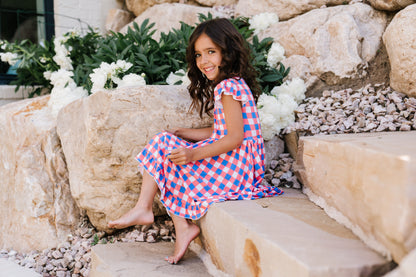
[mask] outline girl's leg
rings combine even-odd
[[[170,264],[176,264],[184,255],[188,247],[192,240],[193,240],[199,235],[200,231],[199,227],[191,221],[181,217],[175,215],[171,215],[175,227],[176,239],[175,247],[173,255],[165,258]]]
[[[117,220],[108,222],[108,227],[111,228],[121,229],[135,225],[147,225],[153,223],[154,219],[152,208],[154,198],[158,190],[158,187],[153,177],[148,174],[146,170],[144,170],[141,190],[139,198],[134,208],[133,208]]]

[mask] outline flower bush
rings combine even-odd
[[[16,43],[0,42],[0,56],[2,60],[17,67],[17,79],[12,84],[17,85],[16,91],[20,86],[38,86],[30,96],[40,93],[41,87],[51,91],[50,105],[55,116],[60,108],[72,101],[103,89],[151,84],[176,84],[189,85],[189,80],[186,73],[185,58],[187,43],[195,27],[182,22],[180,28],[172,30],[168,33],[162,33],[158,42],[153,37],[155,24],[146,19],[140,26],[136,22],[125,34],[112,32],[104,37],[91,28],[84,34],[74,30],[54,39],[52,43],[47,42],[37,45],[27,41]],[[258,105],[261,122],[267,139],[278,133],[292,120],[294,107],[302,98],[303,89],[299,80],[282,82],[289,72],[281,62],[284,58],[284,48],[270,37],[260,41],[256,34],[272,24],[278,22],[277,14],[266,13],[249,18],[241,17],[230,19],[246,40],[252,52],[252,62],[258,73],[258,80],[263,92]],[[211,13],[206,16],[201,14],[199,18],[201,22],[212,18]]]

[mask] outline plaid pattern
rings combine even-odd
[[[167,132],[162,132],[153,137],[149,143],[136,157],[140,164],[156,181],[161,192],[160,199],[169,212],[182,217],[192,219],[198,219],[203,216],[212,203],[228,200],[254,199],[282,194],[284,192],[276,187],[265,186],[261,184],[264,174],[264,145],[256,105],[251,92],[244,80],[235,78],[224,80],[216,86],[214,93],[215,104],[214,111],[214,131],[210,138],[196,143],[191,143]],[[220,155],[192,162],[185,165],[176,165],[169,160],[168,155],[172,149],[185,147],[190,148],[195,148],[210,144],[226,135],[227,131],[221,99],[222,94],[232,95],[234,99],[242,102],[245,138],[240,147]]]

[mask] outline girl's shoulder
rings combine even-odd
[[[233,95],[236,100],[243,100],[244,103],[248,98],[248,94],[251,94],[251,91],[244,79],[239,77],[234,77],[232,78],[224,79],[216,86],[215,91],[215,99],[216,101],[221,99],[221,94]]]

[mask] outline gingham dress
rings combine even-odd
[[[261,185],[264,174],[264,145],[256,105],[251,92],[245,81],[241,79],[232,78],[224,80],[217,85],[214,91],[214,130],[210,138],[196,143],[191,143],[168,132],[162,132],[156,135],[142,151],[136,157],[140,164],[155,180],[161,192],[160,199],[169,213],[189,219],[198,219],[203,216],[212,203],[228,200],[254,199],[282,194],[283,192],[277,187]],[[192,162],[185,165],[177,165],[170,161],[167,156],[174,148],[197,148],[212,143],[226,135],[227,131],[221,99],[222,94],[232,95],[234,99],[242,102],[242,110],[244,125],[244,140],[238,148],[220,155]]]

